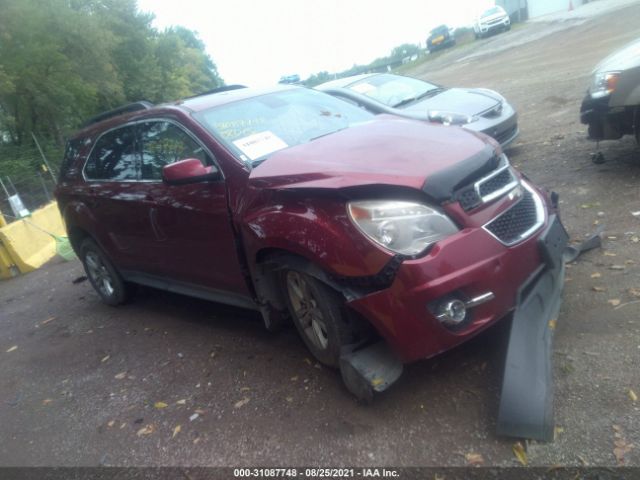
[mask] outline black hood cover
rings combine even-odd
[[[430,175],[424,183],[422,189],[425,193],[439,203],[443,203],[454,198],[455,192],[461,188],[479,179],[497,168],[500,162],[500,158],[496,151],[495,147],[491,145],[486,145],[483,150],[466,159],[456,163],[448,168]]]

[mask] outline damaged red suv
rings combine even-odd
[[[404,363],[431,357],[464,342],[500,319],[514,317],[512,337],[520,327],[526,346],[510,344],[508,350],[548,349],[548,321],[558,313],[563,270],[562,253],[567,239],[553,199],[513,169],[497,143],[482,134],[390,116],[375,116],[324,93],[300,87],[281,86],[268,89],[232,88],[157,107],[142,101],[98,116],[69,141],[57,195],[71,241],[93,286],[106,303],[114,305],[126,301],[136,283],[261,311],[266,328],[274,330],[292,320],[309,350],[322,364],[338,367],[349,390],[364,399],[394,383]],[[537,357],[517,375],[550,375],[548,358]]]

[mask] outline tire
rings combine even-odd
[[[338,367],[342,346],[355,342],[355,333],[348,320],[344,310],[344,301],[339,294],[318,280],[304,273],[294,270],[284,270],[281,276],[284,296],[293,322],[307,348],[320,363],[332,367]]]
[[[80,250],[80,257],[89,280],[92,285],[103,301],[105,303],[113,306],[123,304],[131,297],[134,289],[132,285],[125,283],[121,276],[117,271],[101,248],[91,239],[88,238],[81,243]]]

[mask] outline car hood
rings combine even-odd
[[[505,13],[500,12],[489,16],[483,17],[478,20],[478,23],[488,23],[498,19],[502,19],[507,16]]]
[[[488,137],[456,127],[446,127],[388,115],[379,115],[375,120],[334,133],[307,143],[276,152],[251,172],[249,182],[253,187],[273,189],[336,189],[369,185],[392,185],[424,190],[430,197],[443,202],[463,183],[495,167],[495,152],[497,145]]]
[[[426,119],[429,110],[437,110],[458,113],[468,115],[477,115],[497,106],[501,101],[498,95],[485,90],[454,88],[450,88],[432,97],[428,97],[420,101],[408,105],[400,110],[404,113],[408,114],[417,115]]]
[[[594,69],[592,73],[620,70],[626,70],[640,66],[640,39],[636,39],[636,40],[608,56],[599,63]]]

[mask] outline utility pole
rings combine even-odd
[[[54,173],[51,168],[44,154],[44,153],[39,144],[36,137],[32,131],[31,135],[36,145],[49,172],[53,180],[54,184],[58,184],[57,183]]]

